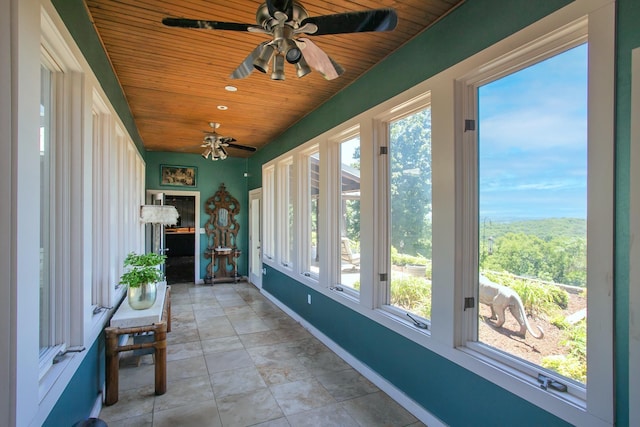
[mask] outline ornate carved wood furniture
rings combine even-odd
[[[210,283],[222,281],[237,281],[238,277],[237,270],[237,259],[240,254],[236,242],[239,225],[235,218],[240,210],[239,202],[227,192],[223,182],[216,193],[205,202],[205,212],[211,217],[205,224],[205,231],[208,241],[207,247],[204,256],[211,260],[207,267],[206,283]]]

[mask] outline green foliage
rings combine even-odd
[[[517,292],[521,299],[524,307],[527,314],[538,318],[541,314],[548,315],[554,315],[560,308],[564,309],[568,306],[569,297],[568,293],[562,288],[535,280],[519,278],[509,274],[483,273],[491,280],[512,288]]]
[[[136,254],[132,252],[125,257],[124,266],[127,267],[127,271],[123,273],[120,279],[120,284],[124,284],[133,287],[138,287],[145,283],[151,283],[160,281],[163,277],[162,271],[158,267],[165,262],[166,256],[154,253],[142,254]]]
[[[391,304],[401,308],[411,313],[414,313],[428,320],[431,315],[431,291],[432,287],[430,282],[423,278],[415,277],[407,277],[399,279],[392,279],[391,284]]]
[[[565,338],[562,344],[568,347],[569,353],[566,355],[552,355],[543,358],[541,363],[543,367],[553,370],[565,376],[586,384],[587,376],[587,370],[586,347],[587,340],[586,321],[583,320],[575,325],[568,325],[564,331]]]
[[[480,258],[481,268],[490,270],[505,271],[522,276],[528,276],[557,283],[580,286],[586,286],[586,238],[566,237],[554,237],[549,240],[545,240],[533,234],[509,232],[495,239],[492,254],[488,254],[486,247],[482,252]]]
[[[413,255],[423,254],[427,257],[431,257],[431,213],[432,209],[431,180],[431,112],[428,108],[391,123],[390,128],[390,184],[391,206],[391,244],[405,253]]]
[[[396,248],[392,246],[391,251],[391,261],[392,265],[400,266],[411,265],[422,265],[426,266],[430,263],[428,259],[423,256],[419,255],[400,254]]]

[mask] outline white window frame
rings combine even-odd
[[[379,288],[376,294],[376,306],[390,316],[394,317],[400,322],[406,324],[414,324],[407,320],[407,311],[401,309],[390,304],[391,294],[391,225],[389,221],[391,217],[390,188],[391,148],[389,138],[389,126],[391,122],[397,121],[423,110],[431,107],[431,92],[427,90],[419,95],[375,117],[374,125],[379,136],[378,141],[378,153],[381,147],[387,147],[389,154],[378,156],[378,179],[381,196],[379,200],[380,224],[384,229],[386,233],[381,233],[379,258],[389,280],[377,282]],[[422,333],[429,335],[431,328],[431,319],[425,319],[413,313],[409,313],[418,320],[427,324],[428,329],[421,329]]]
[[[275,262],[276,258],[276,236],[275,232],[276,220],[276,213],[275,208],[276,204],[275,171],[275,164],[264,165],[262,171],[263,193],[263,218],[262,216],[263,228],[262,253],[263,261],[268,263]]]
[[[278,162],[276,173],[277,190],[276,193],[276,204],[277,217],[276,226],[279,231],[276,238],[278,250],[278,263],[287,270],[294,271],[299,264],[297,258],[297,241],[296,224],[300,221],[296,218],[297,214],[297,185],[296,174],[297,166],[292,155]],[[289,211],[290,207],[293,211],[293,224],[289,225]]]
[[[613,109],[612,75],[613,53],[611,18],[613,14],[611,8],[602,8],[589,15],[576,20],[526,44],[521,48],[483,64],[457,81],[459,108],[458,124],[464,123],[464,119],[476,117],[475,96],[480,85],[533,64],[586,41],[589,32],[589,57],[598,59],[589,61],[588,134],[588,203],[587,228],[589,237],[588,252],[588,355],[589,389],[577,383],[552,374],[547,375],[567,385],[570,390],[566,393],[548,391],[555,398],[550,406],[544,396],[530,393],[529,386],[538,387],[537,374],[544,371],[536,365],[518,360],[477,342],[477,309],[464,311],[462,303],[456,305],[456,315],[459,320],[461,337],[460,349],[502,373],[519,380],[520,384],[514,384],[508,388],[515,393],[539,404],[557,415],[566,419],[565,404],[584,411],[580,416],[581,422],[593,423],[598,419],[613,422],[613,382],[612,301],[610,291],[613,287],[613,177],[613,135],[612,114]],[[477,197],[475,181],[477,174],[476,132],[462,132],[463,126],[459,124],[457,131],[459,179],[465,189],[456,216],[462,232],[458,241],[460,255],[465,261],[461,266],[461,274],[456,283],[462,296],[477,296],[478,248]],[[497,374],[491,373],[487,376],[494,379]]]
[[[342,167],[341,144],[358,136],[360,141],[361,159],[361,169],[362,167],[362,153],[363,143],[360,124],[336,132],[328,139],[329,151],[329,174],[334,178],[330,182],[331,186],[327,197],[332,199],[332,206],[334,206],[336,214],[334,220],[329,223],[329,227],[328,243],[330,246],[331,257],[329,274],[331,275],[331,290],[336,291],[354,301],[358,301],[360,297],[360,291],[344,285],[341,282],[342,258],[341,225],[343,212],[342,209]],[[360,281],[362,285],[362,262],[360,268]],[[362,174],[361,176],[361,200],[362,198]],[[362,210],[362,200],[361,202],[361,212]]]
[[[76,225],[82,223],[83,201],[81,195],[83,190],[82,157],[84,146],[81,123],[83,94],[83,73],[81,67],[69,50],[47,15],[43,13],[41,47],[43,65],[51,71],[51,97],[52,109],[50,138],[52,185],[49,189],[51,196],[51,212],[50,247],[55,255],[50,258],[51,300],[51,335],[52,347],[41,355],[40,361],[39,378],[44,383],[53,365],[53,360],[56,355],[70,346],[77,346],[83,344],[83,319],[81,307],[83,299],[82,228]]]
[[[319,177],[321,180],[322,174],[322,158],[318,144],[315,144],[310,147],[303,150],[296,156],[298,167],[296,168],[299,175],[296,181],[301,184],[298,187],[298,212],[296,216],[299,220],[297,229],[299,238],[295,239],[299,244],[299,263],[300,269],[299,273],[317,283],[320,275],[312,272],[310,263],[311,255],[311,233],[312,227],[311,220],[312,216],[311,205],[312,198],[311,193],[312,182],[311,181],[311,171],[310,162],[311,156],[317,153],[319,157]],[[317,236],[316,252],[319,250],[319,236]],[[320,223],[320,209],[319,209],[317,221]],[[320,182],[318,186],[320,189]]]

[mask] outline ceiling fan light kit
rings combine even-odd
[[[214,122],[208,122],[213,131],[204,131],[206,135],[201,146],[205,148],[202,155],[205,159],[208,159],[210,155],[212,161],[223,160],[228,157],[227,147],[248,151],[255,152],[257,148],[233,143],[236,141],[234,138],[221,136],[215,130],[220,127],[220,123]]]
[[[305,76],[314,69],[323,75],[325,79],[331,80],[344,73],[344,69],[317,46],[308,39],[299,36],[313,36],[365,32],[391,31],[397,26],[398,18],[394,9],[386,8],[333,14],[314,17],[309,17],[308,13],[299,3],[292,0],[268,0],[259,6],[256,15],[257,25],[167,17],[162,20],[164,25],[176,27],[217,30],[245,31],[270,35],[273,40],[259,44],[240,65],[231,73],[230,78],[237,79],[248,77],[254,69],[266,74],[271,62],[272,66],[271,80],[285,80],[284,65],[285,61],[295,66],[298,78]]]

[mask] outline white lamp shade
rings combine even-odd
[[[179,214],[175,206],[167,205],[142,205],[140,209],[140,222],[147,223],[169,225],[176,225],[179,215]]]

